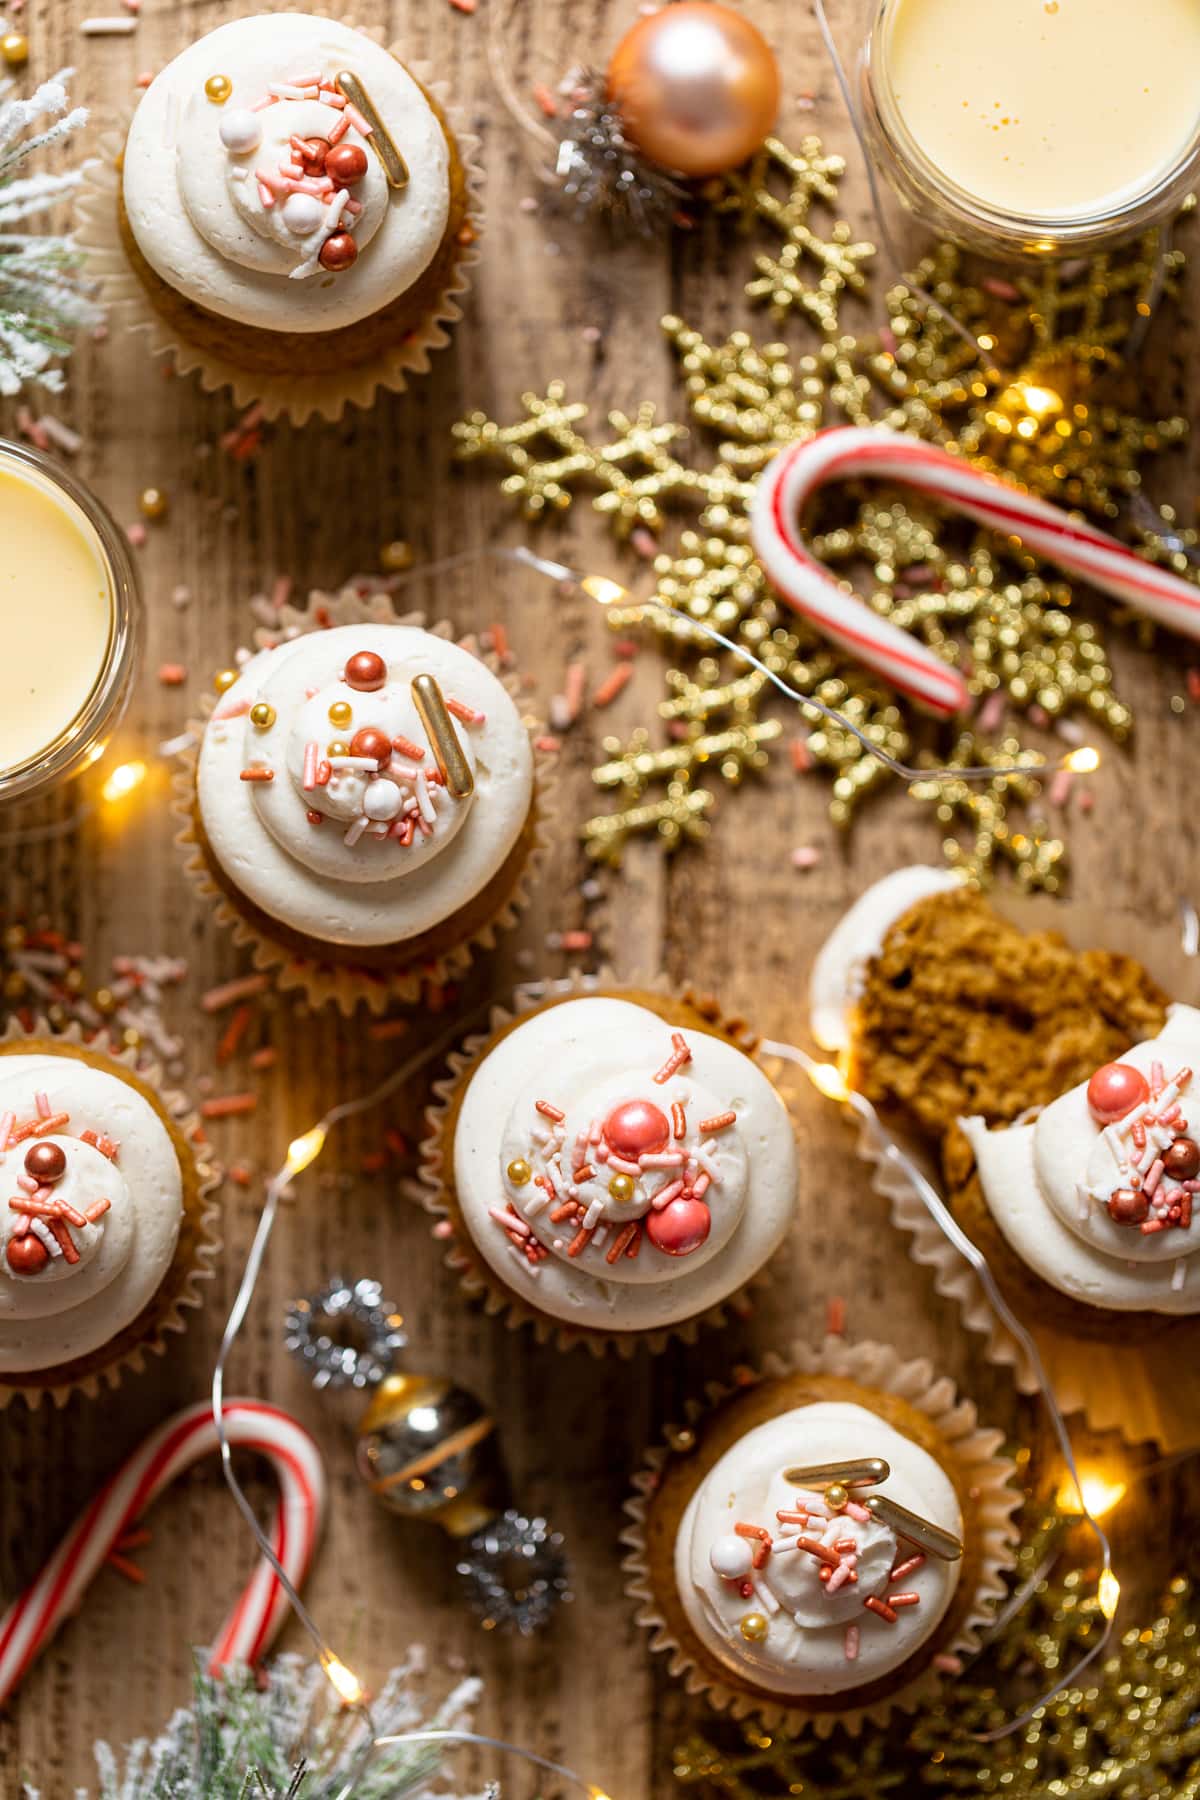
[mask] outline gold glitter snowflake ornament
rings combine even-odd
[[[840,312],[846,294],[863,294],[870,251],[835,214],[843,162],[810,137],[794,152],[772,139],[754,166],[713,193],[716,210],[773,236],[776,248],[759,254],[745,293],[785,326],[798,322],[813,340],[804,351],[737,331],[716,345],[675,315],[661,321],[680,368],[692,431],[646,405],[608,415],[606,434],[590,433],[587,408],[558,381],[522,397],[523,417],[503,426],[476,412],[455,428],[460,456],[503,464],[502,488],[532,519],[567,510],[584,490],[621,540],[639,528],[664,535],[670,515],[685,515],[676,543],[653,557],[654,598],[675,615],[634,602],[608,609],[615,632],[651,631],[671,650],[659,748],[645,730],[607,741],[596,784],[618,795],[618,811],[584,823],[590,854],[615,862],[632,834],[651,831],[668,850],[703,836],[714,801],[713,774],[735,786],[784,733],[770,680],[732,654],[718,659],[695,621],[733,639],[804,696],[836,709],[898,762],[1018,764],[1020,773],[983,783],[928,779],[911,790],[934,808],[948,858],[982,882],[1002,860],[1024,887],[1059,890],[1066,850],[1031,814],[1042,755],[1011,732],[1014,715],[1041,732],[1072,716],[1122,742],[1133,727],[1096,625],[1078,615],[1074,590],[1016,544],[884,486],[832,488],[818,496],[809,525],[813,553],[858,589],[870,607],[963,671],[979,714],[959,744],[776,601],[751,550],[748,513],[757,476],[779,450],[835,423],[881,424],[930,440],[1035,493],[1107,520],[1121,515],[1145,556],[1192,577],[1197,532],[1141,499],[1142,464],[1185,434],[1182,419],[1148,421],[1121,409],[1102,384],[1119,374],[1122,345],[1147,314],[1160,282],[1171,292],[1182,262],[1150,236],[1118,256],[1042,269],[1014,281],[967,278],[959,251],[943,244],[886,296],[886,324],[868,335],[845,331]],[[797,768],[818,767],[832,776],[831,818],[845,827],[865,798],[893,777],[852,732],[799,703],[791,734]]]

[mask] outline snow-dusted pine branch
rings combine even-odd
[[[45,214],[79,183],[81,170],[27,173],[22,170],[28,156],[68,137],[88,121],[86,108],[71,108],[67,83],[74,71],[66,68],[42,84],[27,98],[13,98],[13,80],[0,81],[0,395],[14,396],[29,382],[59,392],[65,380],[59,361],[69,355],[76,332],[99,323],[102,315],[81,275],[81,258],[72,236],[12,229]]]

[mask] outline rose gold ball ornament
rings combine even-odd
[[[358,246],[351,234],[344,232],[336,232],[326,239],[319,252],[319,261],[324,268],[332,272],[341,272],[349,269],[358,258]]]
[[[757,151],[774,126],[780,102],[780,74],[774,54],[758,29],[739,13],[713,0],[679,0],[639,20],[618,44],[607,70],[607,93],[620,114],[626,134],[649,161],[690,178],[708,177],[738,167]]]

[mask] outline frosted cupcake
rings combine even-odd
[[[119,198],[121,236],[128,265],[186,367],[200,366],[209,385],[232,379],[241,398],[261,397],[302,417],[314,406],[336,413],[341,395],[363,400],[360,378],[375,376],[397,386],[405,370],[426,365],[430,347],[446,340],[441,322],[457,318],[466,247],[474,237],[463,157],[438,100],[392,53],[355,29],[311,14],[281,12],[229,21],[183,51],[158,74],[138,104],[124,150]]]
[[[614,990],[547,1003],[465,1046],[431,1116],[433,1134],[424,1150],[431,1209],[449,1217],[455,1240],[449,1260],[470,1292],[487,1294],[489,1307],[566,1342],[627,1348],[642,1340],[658,1348],[671,1330],[714,1316],[768,1264],[788,1232],[796,1204],[797,1172],[792,1124],[778,1094],[747,1052],[744,1030],[723,1023],[715,1005],[632,990]]]
[[[214,1179],[197,1161],[172,1110],[144,1079],[98,1051],[48,1039],[12,1040],[0,1047],[0,1174],[6,1207],[0,1226],[0,1393],[94,1387],[99,1374],[113,1380],[121,1364],[139,1365],[144,1347],[161,1348],[163,1330],[181,1328],[178,1308],[197,1303],[193,1284],[214,1252],[204,1196]]]
[[[830,1345],[822,1355],[797,1353],[811,1368],[770,1378],[699,1418],[697,1429],[672,1435],[681,1455],[658,1454],[638,1485],[646,1498],[632,1501],[633,1593],[648,1604],[639,1616],[691,1687],[740,1714],[754,1712],[789,1729],[882,1717],[893,1704],[914,1705],[975,1645],[1011,1557],[1009,1518],[1018,1496],[1006,1485],[1011,1468],[994,1457],[999,1435],[977,1430],[973,1410],[933,1380],[927,1364],[902,1365],[884,1348]]]
[[[390,997],[415,998],[423,980],[462,971],[474,942],[491,943],[496,925],[511,922],[534,841],[536,820],[534,762],[528,731],[504,684],[468,649],[417,626],[374,623],[308,632],[254,656],[222,694],[204,728],[184,841],[200,849],[192,864],[228,901],[224,914],[257,949],[260,966],[282,968],[285,985],[301,985],[316,999],[382,1004]]]

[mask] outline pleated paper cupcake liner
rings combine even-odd
[[[371,947],[367,952],[320,943],[290,929],[255,906],[226,877],[205,844],[196,798],[196,772],[206,718],[189,721],[190,745],[181,752],[173,781],[172,810],[182,824],[175,841],[183,853],[185,871],[195,892],[213,911],[218,926],[231,931],[236,945],[249,948],[254,969],[269,974],[281,992],[301,995],[315,1006],[331,1004],[350,1017],[360,1006],[377,1015],[396,1005],[416,1005],[427,984],[443,985],[462,978],[478,954],[492,951],[501,932],[514,928],[529,901],[552,844],[557,802],[555,759],[549,752],[534,748],[534,797],[526,824],[504,865],[474,899],[414,941],[411,952],[403,943]],[[335,594],[313,591],[304,606],[284,606],[276,629],[255,631],[256,648],[264,648],[284,637],[344,625],[371,623],[424,628],[473,652],[497,676],[519,709],[525,704],[518,680],[502,672],[496,656],[482,653],[473,637],[458,638],[446,621],[427,627],[420,612],[399,614],[387,593],[363,594],[350,586]]]
[[[592,976],[577,974],[517,991],[512,1007],[493,1006],[487,1029],[470,1035],[447,1059],[447,1074],[433,1084],[434,1099],[426,1111],[428,1134],[421,1144],[419,1180],[411,1185],[412,1194],[438,1222],[438,1235],[448,1238],[445,1266],[454,1275],[463,1294],[512,1329],[529,1326],[539,1343],[552,1343],[562,1350],[583,1347],[597,1357],[611,1353],[627,1359],[642,1347],[657,1355],[673,1340],[694,1344],[702,1328],[718,1328],[752,1311],[752,1295],[771,1281],[773,1257],[727,1295],[688,1318],[656,1329],[617,1331],[571,1325],[538,1307],[503,1281],[474,1243],[462,1215],[453,1179],[453,1138],[458,1111],[472,1075],[494,1043],[534,1013],[588,995],[627,1000],[655,1012],[674,1027],[709,1031],[753,1057],[757,1039],[743,1018],[725,1014],[716,999],[688,989],[676,991],[662,975],[637,982],[618,982],[605,972]]]
[[[903,1362],[891,1347],[828,1336],[819,1348],[796,1345],[786,1357],[769,1353],[759,1374],[749,1374],[736,1387],[711,1383],[704,1401],[689,1405],[684,1426],[667,1431],[664,1442],[648,1453],[625,1509],[632,1522],[622,1534],[627,1592],[636,1604],[636,1619],[686,1690],[739,1719],[756,1716],[768,1729],[827,1736],[837,1725],[856,1735],[866,1724],[883,1725],[895,1708],[909,1712],[944,1693],[951,1676],[935,1667],[934,1659],[962,1659],[977,1652],[1007,1590],[1006,1575],[1015,1567],[1017,1539],[1012,1515],[1021,1502],[1013,1464],[999,1455],[1004,1434],[979,1425],[975,1407],[925,1359]],[[674,1550],[678,1527],[694,1492],[732,1443],[761,1423],[799,1405],[833,1399],[870,1408],[933,1455],[953,1482],[964,1520],[964,1566],[950,1606],[931,1637],[898,1669],[865,1687],[835,1695],[783,1697],[739,1679],[703,1642],[686,1616],[675,1581]]]
[[[151,355],[171,357],[179,374],[196,375],[205,391],[229,389],[238,408],[258,404],[266,421],[282,416],[299,426],[315,415],[332,421],[340,418],[346,406],[371,407],[380,391],[403,393],[411,376],[426,372],[433,352],[449,343],[449,328],[462,317],[461,297],[470,289],[471,271],[480,254],[478,239],[482,228],[484,175],[478,159],[479,141],[447,98],[447,89],[421,64],[407,63],[395,45],[388,48],[422,86],[444,123],[457,172],[452,197],[452,215],[445,268],[433,293],[420,292],[420,306],[397,324],[394,339],[366,360],[343,369],[304,374],[302,358],[281,357],[282,369],[264,372],[241,364],[228,347],[242,328],[189,303],[145,265],[145,280],[131,262],[132,245],[121,199],[121,162],[133,108],[114,121],[101,137],[98,155],[85,166],[83,183],[76,197],[76,236],[113,322],[145,336]],[[342,17],[335,5],[321,9],[323,16]],[[255,12],[282,9],[260,3]],[[380,41],[383,34],[369,29],[364,33]],[[352,16],[341,21],[354,28]]]
[[[126,1373],[142,1373],[148,1356],[164,1356],[172,1336],[186,1330],[188,1313],[203,1304],[202,1284],[213,1279],[215,1262],[221,1249],[219,1209],[214,1198],[221,1177],[201,1149],[203,1134],[199,1115],[182,1092],[162,1085],[162,1072],[157,1064],[140,1068],[133,1048],[117,1049],[105,1033],[95,1034],[86,1044],[78,1022],[59,1032],[38,1018],[28,1033],[14,1020],[0,1039],[0,1058],[13,1054],[60,1055],[110,1073],[129,1084],[151,1105],[169,1134],[181,1169],[183,1218],[173,1259],[156,1292],[139,1315],[99,1349],[81,1357],[34,1372],[0,1372],[0,1410],[20,1394],[32,1409],[48,1400],[61,1408],[76,1392],[95,1400],[104,1389],[115,1389]]]

